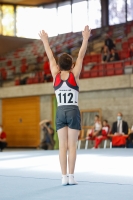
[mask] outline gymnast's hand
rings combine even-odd
[[[82,35],[84,40],[88,40],[90,36],[91,30],[91,28],[90,30],[88,24],[86,27],[85,25],[84,32],[83,30]]]
[[[39,35],[41,39],[43,42],[48,41],[48,34],[43,30],[41,31],[40,31]]]

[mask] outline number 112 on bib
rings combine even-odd
[[[63,91],[58,91],[58,93],[56,93],[57,100],[58,104],[63,104],[61,105],[69,104],[67,105],[71,104],[75,104],[76,103],[75,100],[75,93],[73,91],[69,91],[61,92]]]

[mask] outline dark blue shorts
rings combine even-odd
[[[57,107],[56,120],[56,129],[57,131],[62,128],[67,126],[68,127],[72,129],[81,130],[81,121],[80,112],[78,106],[74,105],[62,105],[64,106],[59,106]]]

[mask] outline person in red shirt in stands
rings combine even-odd
[[[51,75],[50,66],[47,55],[45,58],[45,62],[43,67],[44,71],[44,82],[49,82],[50,81],[52,76]]]
[[[2,152],[5,147],[7,146],[6,139],[6,134],[3,130],[2,126],[0,124],[0,151]]]
[[[94,148],[98,148],[100,144],[103,140],[106,140],[108,135],[110,132],[110,127],[107,120],[103,120],[102,133],[102,134],[96,137],[95,140],[95,144]]]

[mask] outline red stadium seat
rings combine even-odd
[[[90,72],[91,71],[87,72],[82,73],[82,76],[81,74],[82,78],[89,78],[90,76]]]
[[[99,77],[101,77],[105,75],[105,64],[100,64],[99,67],[98,74],[99,72]]]
[[[33,79],[33,83],[39,83],[39,77],[34,77]]]
[[[131,60],[131,65],[133,65],[133,60]]]
[[[5,61],[7,59],[5,57],[1,57],[0,60],[1,61]]]
[[[33,84],[34,83],[33,78],[30,78],[30,76],[27,80],[27,84]]]
[[[113,63],[109,63],[107,64],[106,65],[106,75],[109,76],[115,75],[114,64]]]
[[[21,66],[21,73],[25,73],[27,69],[27,64],[26,66],[25,64]]]
[[[123,44],[122,42],[122,48],[123,50],[127,50],[129,47],[129,46],[128,42],[124,42]]]
[[[123,62],[116,62],[114,63],[115,67],[115,68],[119,68],[123,67]]]
[[[61,52],[61,48],[62,49],[60,45],[59,45],[57,46],[56,47],[56,52],[59,52],[57,53]]]
[[[75,40],[71,39],[67,41],[67,44],[69,48],[72,48],[73,46],[74,41]],[[61,51],[61,47],[60,45],[60,49]]]
[[[43,62],[44,57],[42,56],[38,56],[37,59],[37,63],[39,63]]]
[[[91,55],[91,62],[98,62],[98,56],[96,55]]]
[[[20,80],[18,79],[15,80],[15,84],[16,86],[20,85]]]
[[[105,65],[106,64],[99,64],[98,67],[99,70],[103,70],[103,69]]]
[[[95,65],[97,66],[93,66],[91,70],[98,70],[99,69],[99,65]]]
[[[44,71],[40,71],[36,73],[35,77],[37,77],[39,82],[39,83],[43,83],[44,81]]]
[[[119,69],[115,69],[115,75],[120,75],[124,74],[124,72],[123,68],[117,68]]]
[[[44,77],[44,71],[40,71],[39,73],[39,77]]]
[[[7,66],[11,66],[12,64],[12,60],[8,60],[7,62]]]
[[[129,38],[128,37],[128,42],[129,44],[133,43],[133,37]]]
[[[129,61],[125,61],[124,64],[124,66],[129,66],[131,63],[130,59]]]
[[[39,83],[43,83],[44,81],[44,77],[40,77],[39,79]]]
[[[117,38],[115,41],[115,43],[121,43],[122,42],[122,38]]]
[[[22,64],[25,65],[26,65],[27,61],[26,57],[25,59],[24,57],[21,61]]]
[[[124,62],[117,62],[119,63],[114,63],[115,69],[115,75],[119,75],[124,74],[123,63]]]
[[[98,70],[96,71],[91,71],[90,73],[90,77],[98,77]]]
[[[101,61],[101,54],[97,54],[98,59],[97,57],[98,63],[102,62]]]
[[[98,77],[98,66],[94,66],[90,71],[90,76],[93,77]]]
[[[120,59],[122,60],[128,58],[128,52],[126,51],[122,51],[120,52],[119,53]]]
[[[6,80],[7,78],[7,72],[3,67],[1,70],[1,75],[3,80]]]
[[[91,56],[89,55],[87,55],[84,57],[83,64],[89,64],[87,63],[91,62]]]

